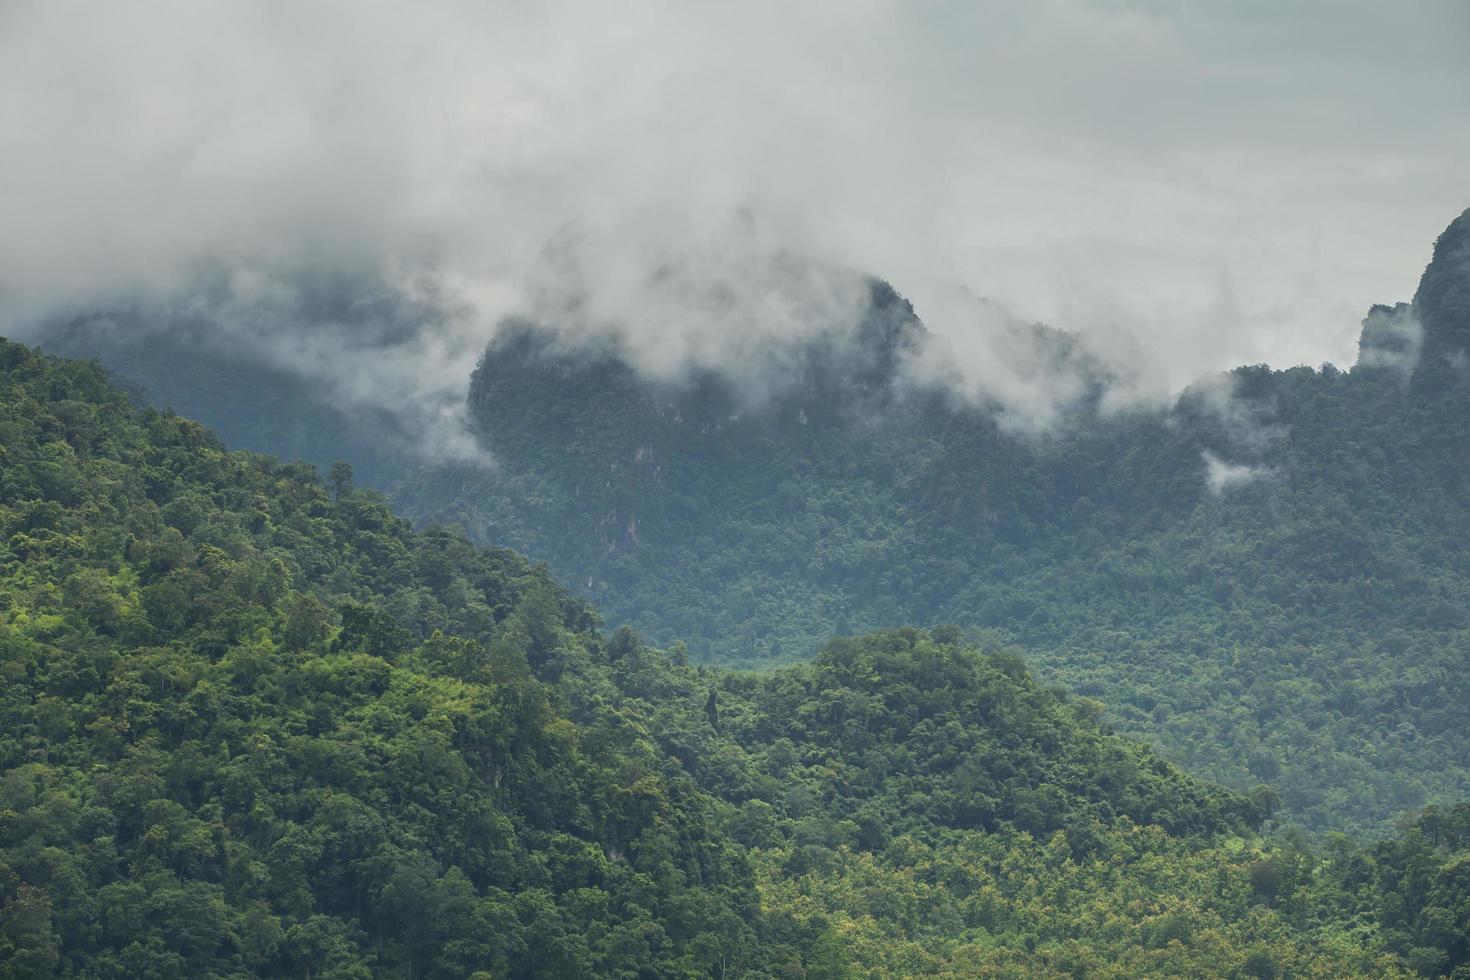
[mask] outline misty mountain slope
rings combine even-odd
[[[1042,686],[1012,653],[966,647],[956,629],[904,630],[833,641],[808,664],[753,675],[691,665],[624,630],[604,635],[593,610],[508,549],[479,549],[439,527],[417,533],[367,492],[325,488],[311,468],[227,450],[198,423],[134,406],[93,364],[56,360],[0,340],[0,720],[10,737],[0,742],[0,975],[23,977],[739,977],[1183,975],[1341,977],[1448,973],[1464,962],[1470,808],[1427,812],[1399,839],[1365,848],[1341,840],[1321,851],[1260,837],[1271,793],[1242,794],[1195,778],[1097,724],[1097,705]]]
[[[51,326],[42,337],[44,349],[63,356],[95,358],[109,370],[136,387],[139,398],[151,405],[207,421],[231,447],[309,461],[324,471],[336,460],[351,459],[360,484],[386,489],[412,462],[408,454],[394,448],[404,437],[393,414],[340,403],[326,386],[298,373],[264,364],[236,345],[211,342],[201,324],[167,326],[142,313],[85,316]]]
[[[471,416],[500,466],[492,473],[429,467],[403,483],[396,497],[412,513],[445,519],[540,558],[600,605],[612,622],[631,622],[662,643],[681,639],[699,659],[750,665],[805,658],[824,635],[908,623],[950,622],[994,631],[1026,646],[1046,677],[1109,702],[1118,726],[1156,740],[1176,759],[1240,786],[1258,778],[1278,783],[1290,813],[1312,827],[1383,828],[1397,811],[1470,791],[1470,618],[1470,502],[1462,487],[1467,440],[1463,360],[1466,216],[1444,232],[1414,304],[1375,308],[1364,323],[1360,362],[1353,370],[1249,367],[1192,386],[1171,410],[1098,413],[1087,400],[1042,435],[1015,434],[996,412],[887,375],[852,397],[804,378],[754,407],[736,411],[731,381],[701,376],[679,387],[646,381],[614,348],[571,349],[525,324],[490,347],[471,385]]]

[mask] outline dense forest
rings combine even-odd
[[[1047,428],[1018,428],[1000,404],[956,398],[948,386],[916,382],[907,365],[934,340],[895,290],[875,281],[867,315],[851,326],[795,341],[738,375],[711,369],[670,382],[645,378],[614,339],[570,346],[558,331],[524,320],[503,324],[470,384],[470,418],[496,466],[413,465],[391,420],[345,408],[304,380],[209,339],[208,324],[146,321],[120,312],[53,325],[47,347],[91,356],[140,385],[140,397],[206,419],[233,444],[329,464],[343,457],[415,522],[460,526],[474,542],[509,547],[540,561],[614,625],[631,624],[658,647],[682,642],[694,662],[756,668],[809,660],[828,638],[911,624],[958,623],[974,641],[1016,646],[1041,679],[1106,703],[1108,724],[1156,745],[1173,761],[1239,789],[1269,782],[1281,796],[1281,819],[1312,831],[1389,835],[1402,812],[1470,796],[1470,617],[1469,439],[1470,397],[1462,353],[1470,347],[1470,211],[1443,233],[1412,304],[1375,307],[1364,321],[1358,361],[1351,369],[1251,366],[1192,385],[1170,407],[1106,407],[1111,370],[1068,334],[1031,324],[1013,330],[1035,373],[1073,394]],[[323,317],[365,315],[325,290]],[[767,379],[757,400],[740,379],[753,371]]]
[[[1267,786],[1242,793],[1188,776],[1142,744],[1109,732],[1103,705],[1038,683],[1016,652],[992,638],[974,646],[956,626],[832,639],[810,663],[752,674],[691,663],[685,645],[651,646],[626,627],[607,634],[595,609],[509,549],[477,547],[442,526],[415,530],[338,466],[324,483],[313,466],[227,450],[199,423],[138,406],[98,367],[0,343],[0,718],[0,973],[7,976],[630,977],[1136,976],[1206,972],[1239,977],[1462,975],[1470,971],[1470,807],[1429,808],[1381,843],[1261,835],[1277,799]]]

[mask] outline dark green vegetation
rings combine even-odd
[[[1047,369],[1078,383],[1069,415],[1039,436],[1012,431],[995,405],[958,404],[939,390],[904,383],[904,352],[927,343],[923,329],[892,291],[877,288],[871,317],[844,346],[825,340],[788,352],[795,378],[754,408],[727,378],[700,375],[678,386],[645,381],[613,346],[569,349],[532,327],[505,328],[476,373],[469,400],[482,438],[502,463],[497,473],[425,468],[396,491],[407,513],[450,522],[549,562],[554,573],[597,602],[610,623],[633,623],[657,643],[687,642],[693,659],[752,667],[809,658],[825,637],[919,622],[992,630],[1019,647],[1042,677],[1107,703],[1116,727],[1154,742],[1187,767],[1241,788],[1261,780],[1277,785],[1287,816],[1309,828],[1385,833],[1399,812],[1470,793],[1470,361],[1470,212],[1444,233],[1412,307],[1376,307],[1365,322],[1360,362],[1352,370],[1248,367],[1189,389],[1170,410],[1099,411],[1105,376],[1062,335],[1038,328],[1033,339]]]
[[[1427,813],[1398,839],[1364,848],[1339,838],[1318,849],[1258,837],[1271,794],[1243,795],[1199,781],[1097,726],[1098,705],[1039,687],[1012,653],[966,649],[957,629],[903,630],[832,642],[813,663],[757,676],[687,665],[684,649],[652,650],[627,629],[605,636],[593,611],[511,551],[478,550],[441,528],[416,532],[339,473],[327,488],[309,466],[227,451],[199,424],[132,406],[95,365],[53,360],[0,341],[0,976],[268,976],[821,977],[1199,974],[1317,977],[1447,972],[1466,962],[1470,906],[1470,808]]]

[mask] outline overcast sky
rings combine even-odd
[[[181,290],[204,262],[238,271],[238,291],[269,296],[303,269],[329,269],[452,298],[457,314],[421,351],[406,391],[454,374],[478,353],[498,317],[526,304],[526,276],[547,239],[571,223],[585,232],[597,277],[612,291],[650,255],[693,253],[717,262],[738,208],[758,216],[762,242],[887,277],[966,358],[986,357],[964,297],[984,297],[1066,329],[1133,333],[1178,387],[1196,373],[1245,362],[1350,364],[1360,318],[1371,303],[1409,299],[1437,232],[1470,203],[1470,4],[1467,0],[943,3],[836,2],[390,3],[69,3],[64,0],[0,0],[0,331],[23,334],[35,315]]]

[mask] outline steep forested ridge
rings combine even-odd
[[[1365,848],[1341,838],[1320,849],[1258,837],[1272,800],[1203,783],[1098,726],[1099,705],[1039,686],[1012,651],[969,649],[957,629],[901,630],[833,642],[810,664],[758,675],[688,665],[685,649],[654,650],[627,629],[604,636],[596,613],[510,550],[476,548],[443,528],[416,532],[341,474],[326,488],[311,467],[226,450],[198,423],[133,406],[96,365],[52,359],[0,341],[0,974],[12,976],[509,976],[748,977],[1141,975],[1337,976],[1448,972],[1467,959],[1470,809],[1428,812],[1399,839]]]

